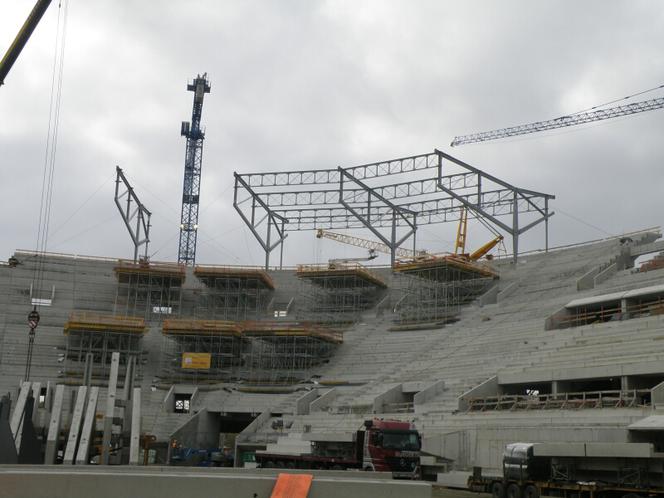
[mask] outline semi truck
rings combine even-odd
[[[304,433],[304,438],[311,442],[311,451],[298,454],[290,454],[267,451],[257,451],[255,455],[256,462],[259,467],[266,468],[315,469],[347,470],[354,469],[372,471],[392,472],[393,478],[418,479],[420,474],[420,459],[421,437],[410,422],[376,419],[364,421],[363,427],[348,438],[341,438],[328,434]]]
[[[475,467],[468,481],[468,487],[471,491],[492,493],[493,498],[538,498],[542,496],[555,496],[569,498],[644,498],[648,496],[664,496],[664,453],[657,453],[652,443],[513,443],[507,445],[502,456],[502,475],[483,475],[481,468]]]

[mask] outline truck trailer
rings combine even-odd
[[[554,496],[568,498],[639,498],[649,496],[664,496],[664,453],[657,453],[652,443],[511,443],[505,447],[502,462],[502,475],[482,475],[482,468],[476,467],[468,480],[468,488],[473,491],[491,493],[494,498],[538,498],[542,496]]]
[[[305,435],[311,442],[311,449],[310,453],[292,454],[278,453],[267,451],[256,451],[255,458],[258,466],[264,468],[314,469],[348,470],[353,469],[371,471],[391,472],[394,478],[418,479],[420,472],[420,459],[421,437],[410,422],[378,419],[365,420],[362,428],[354,433],[351,438],[336,438],[330,435],[316,435],[310,432]]]

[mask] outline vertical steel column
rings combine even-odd
[[[517,192],[514,192],[513,205],[513,224],[512,228],[513,248],[513,262],[515,265],[517,264],[518,250],[519,228],[518,211],[518,196]]]

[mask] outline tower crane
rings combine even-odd
[[[664,97],[602,109],[585,111],[545,121],[541,121],[466,135],[456,136],[451,143],[451,147],[467,144],[481,142],[561,128],[567,127],[644,112],[664,108]]]

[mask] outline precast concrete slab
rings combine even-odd
[[[0,466],[0,498],[80,498],[93,496],[97,498],[120,498],[140,496],[144,498],[165,498],[187,496],[208,496],[223,497],[251,496],[258,498],[270,498],[278,476],[251,472],[217,472],[218,469],[182,470],[171,467],[82,467],[42,466],[38,467]],[[348,498],[430,498],[432,494],[431,484],[418,481],[402,481],[357,477],[335,477],[314,475],[308,498],[330,498],[341,496]]]

